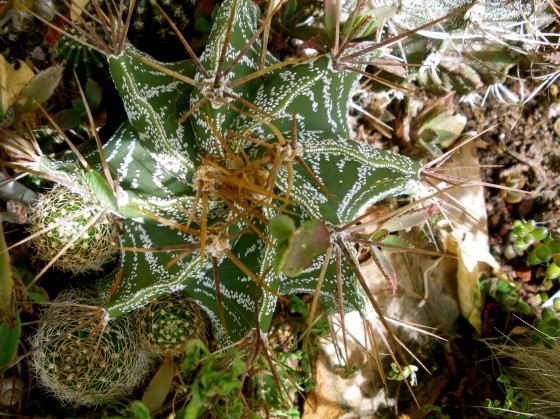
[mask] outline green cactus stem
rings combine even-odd
[[[119,188],[102,188],[97,175],[85,176],[98,188],[79,181],[101,208],[121,218],[120,255],[115,270],[97,284],[108,319],[120,317],[162,297],[182,290],[208,314],[215,336],[223,346],[241,340],[252,332],[267,332],[279,295],[307,292],[320,294],[324,310],[362,310],[364,301],[356,274],[352,246],[342,229],[356,220],[368,206],[390,197],[422,193],[422,165],[406,157],[350,140],[347,112],[354,88],[366,66],[365,61],[383,53],[367,43],[308,58],[295,58],[280,62],[265,50],[259,38],[259,9],[249,0],[226,0],[217,12],[205,51],[197,58],[190,49],[191,59],[174,63],[160,62],[131,45],[123,36],[125,20],[111,22],[103,15],[109,33],[96,43],[98,50],[106,54],[112,79],[122,99],[128,118],[103,147],[108,169],[118,182]],[[271,219],[286,212],[298,226],[313,218],[325,227],[325,244],[318,247],[332,250],[283,267],[296,275],[288,278],[281,269],[273,269],[278,243],[266,228]],[[59,166],[60,176],[50,173],[52,179],[80,171],[67,162]],[[88,155],[89,165],[101,174],[101,154]],[[341,299],[333,305],[332,296],[336,291]]]

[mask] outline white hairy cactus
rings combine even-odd
[[[62,186],[57,186],[47,193],[42,194],[30,210],[29,217],[29,233],[38,235],[31,241],[31,245],[35,250],[36,259],[47,262],[56,259],[53,265],[61,270],[75,274],[91,271],[99,271],[108,262],[113,261],[118,253],[115,249],[115,245],[118,241],[118,233],[116,225],[108,214],[103,214],[95,223],[91,223],[92,219],[100,212],[93,202],[88,202],[82,195],[73,192]]]

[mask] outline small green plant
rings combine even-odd
[[[235,349],[219,353],[211,353],[204,343],[199,340],[191,340],[186,344],[184,361],[181,365],[181,372],[188,382],[186,389],[189,395],[189,400],[184,408],[178,412],[177,418],[194,419],[200,416],[204,411],[213,417],[242,417],[244,410],[243,399],[238,396],[243,384],[242,376],[247,368],[241,358],[239,352]]]
[[[441,406],[436,405],[426,404],[427,405],[422,405],[422,412],[427,413],[426,417],[430,419],[451,419],[451,416],[447,414],[442,411],[443,410]]]
[[[544,240],[548,237],[549,233],[547,228],[537,225],[536,221],[532,220],[527,221],[521,220],[515,220],[510,235],[512,242],[513,249],[517,252],[524,252],[530,248],[531,246]]]
[[[400,366],[393,362],[391,365],[391,369],[386,377],[390,380],[400,381],[404,381],[408,380],[411,386],[416,386],[418,382],[417,379],[416,372],[418,371],[418,367],[412,364],[408,365]]]
[[[502,385],[505,392],[503,401],[486,399],[484,405],[493,416],[509,417],[513,414],[517,417],[524,418],[528,418],[531,416],[522,414],[530,412],[530,401],[527,395],[524,394],[523,390],[516,387],[509,376],[505,374],[502,374],[495,380]]]
[[[545,266],[546,270],[542,275],[546,281],[550,282],[560,277],[560,240],[554,237],[554,233],[545,227],[539,225],[533,220],[526,221],[522,220],[516,220],[513,225],[510,237],[512,242],[510,247],[518,254],[526,254],[527,262],[533,266]],[[508,249],[505,250],[506,255],[513,253]]]
[[[488,295],[494,299],[506,312],[514,312],[528,315],[532,312],[531,308],[518,293],[520,285],[516,283],[507,281],[500,278],[490,277],[492,278],[483,279],[480,283],[481,295]]]
[[[558,338],[560,338],[560,319],[553,308],[544,308],[541,313],[541,318],[534,321],[532,326],[536,329],[532,332],[531,337],[532,341],[536,343],[541,343],[550,348],[557,344]]]

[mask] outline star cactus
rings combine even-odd
[[[296,57],[280,61],[267,51],[260,38],[270,22],[270,15],[259,25],[260,10],[249,0],[227,0],[220,6],[205,50],[198,58],[184,41],[191,59],[173,63],[159,62],[130,44],[126,38],[127,20],[119,13],[103,14],[97,2],[92,2],[106,30],[102,38],[95,29],[77,29],[107,60],[110,73],[125,106],[127,119],[104,145],[82,157],[76,149],[74,158],[56,162],[42,155],[19,164],[81,196],[98,213],[113,220],[119,227],[118,247],[120,254],[111,273],[97,282],[104,322],[110,322],[163,296],[182,291],[205,311],[211,322],[214,335],[222,345],[234,343],[253,333],[267,333],[279,296],[303,292],[315,294],[326,311],[362,310],[366,299],[374,302],[355,259],[354,243],[368,241],[355,225],[368,207],[386,198],[404,195],[414,196],[423,191],[423,166],[409,158],[351,140],[347,115],[353,89],[365,70],[367,60],[381,55],[381,50],[368,42],[351,44],[341,38],[329,52],[310,57]]]
[[[338,289],[345,309],[361,309],[363,300],[351,261],[336,262],[340,244],[352,255],[344,227],[353,223],[370,205],[389,197],[417,193],[421,188],[421,166],[413,160],[350,140],[347,112],[353,89],[364,69],[363,61],[381,53],[365,42],[310,58],[295,58],[279,61],[264,49],[259,37],[264,25],[258,28],[259,9],[248,0],[228,0],[219,8],[207,46],[201,56],[175,63],[161,63],[143,53],[125,39],[126,22],[117,21],[113,32],[105,34],[107,41],[92,35],[95,47],[107,57],[111,76],[124,103],[128,118],[99,152],[86,155],[85,161],[47,162],[43,155],[40,164],[55,167],[49,174],[50,178],[73,178],[74,184],[67,187],[84,196],[98,211],[111,214],[121,226],[120,255],[115,270],[97,284],[108,319],[131,312],[157,298],[181,290],[199,304],[211,318],[214,334],[224,345],[241,339],[256,328],[267,331],[278,296],[300,292],[314,292],[321,279],[320,294],[329,297]],[[278,252],[278,240],[268,229],[269,221],[282,214],[289,216],[297,229],[306,220],[318,220],[324,240],[315,258],[282,269],[271,269]],[[328,297],[324,302],[326,309],[338,309]],[[296,269],[298,276],[285,275]],[[106,176],[101,175],[102,167],[107,167]]]

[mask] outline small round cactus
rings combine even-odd
[[[142,47],[144,51],[161,59],[165,60],[176,56],[177,52],[182,50],[180,42],[173,30],[169,25],[159,9],[151,0],[137,0],[134,5],[131,23],[128,34],[128,39],[134,44]],[[187,1],[168,0],[159,2],[159,3],[164,12],[171,18],[179,31],[184,34],[192,33],[194,29],[194,18],[197,1]]]
[[[107,322],[102,309],[91,306],[93,293],[71,291],[63,292],[43,313],[43,321],[31,339],[31,343],[34,350],[31,361],[40,385],[62,401],[76,405],[95,405],[116,400],[130,393],[144,378],[150,370],[151,356],[139,346],[139,336],[129,317],[124,316]]]
[[[93,202],[88,202],[82,195],[75,193],[64,187],[58,186],[46,194],[42,194],[34,206],[30,209],[29,218],[29,233],[38,235],[31,241],[31,245],[35,250],[37,260],[48,261],[56,259],[53,265],[61,270],[75,274],[91,271],[99,271],[108,262],[114,260],[118,253],[115,249],[115,245],[118,241],[118,230],[110,215],[102,215],[95,224],[84,230],[87,225],[100,211]],[[74,241],[65,251],[62,250]],[[61,256],[56,257],[62,251]]]
[[[181,293],[175,293],[155,301],[139,309],[137,315],[137,322],[144,344],[149,351],[160,356],[179,356],[184,355],[185,342],[198,338],[206,342],[207,324],[205,317],[195,302]]]
[[[62,37],[55,43],[55,56],[57,60],[60,60],[64,63],[66,71],[70,76],[70,80],[73,80],[72,75],[73,69],[78,75],[83,76],[87,79],[95,78],[99,75],[99,78],[107,78],[109,74],[105,59],[100,53],[86,46],[74,39],[66,37]]]

